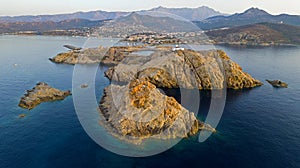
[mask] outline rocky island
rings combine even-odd
[[[280,88],[287,88],[288,86],[288,84],[282,81],[278,80],[267,80],[269,79],[265,80],[273,86],[273,87]]]
[[[57,89],[53,88],[46,83],[42,82],[40,82],[36,84],[36,86],[31,90],[27,90],[27,92],[21,99],[19,103],[19,106],[23,108],[31,110],[41,103],[44,102],[52,101],[61,100],[65,99],[67,96],[71,95],[71,91],[61,91]]]
[[[189,111],[183,107],[173,98],[161,93],[157,88],[179,88],[208,90],[228,88],[234,89],[253,88],[263,84],[243,71],[241,67],[227,56],[225,52],[219,50],[201,51],[196,51],[188,49],[175,51],[172,51],[172,47],[164,46],[158,46],[153,53],[148,56],[128,55],[116,65],[107,70],[105,74],[111,81],[111,85],[104,90],[104,95],[100,103],[99,112],[103,119],[99,123],[104,126],[114,135],[120,139],[127,140],[134,143],[146,138],[152,137],[162,139],[181,138],[196,134],[200,130],[205,130],[215,132],[216,130],[209,125],[205,124],[197,119],[194,113]]]
[[[220,50],[197,51],[190,49],[176,50],[171,46],[118,46],[107,48],[101,46],[95,49],[88,49],[78,52],[71,51],[64,53],[58,55],[51,60],[57,63],[76,64],[87,63],[100,63],[111,66],[104,74],[110,79],[111,83],[105,90],[99,106],[99,115],[102,116],[100,122],[110,133],[120,139],[128,141],[132,143],[138,143],[147,138],[157,138],[162,139],[177,138],[181,138],[196,134],[200,130],[205,130],[215,132],[216,130],[209,125],[205,124],[196,118],[195,113],[186,109],[173,98],[160,92],[158,88],[173,89],[179,88],[190,89],[208,90],[253,88],[262,85],[261,82],[242,70],[242,69],[237,63],[233,62],[225,52]],[[138,51],[148,51],[152,51],[147,55],[140,55]]]
[[[230,59],[225,52],[220,50],[200,51],[196,51],[188,49],[174,52],[171,51],[172,48],[162,47],[157,47],[157,50],[152,54],[147,57],[143,56],[131,57],[127,57],[116,66],[110,68],[105,74],[110,80],[118,82],[130,82],[131,80],[144,78],[158,87],[169,88],[181,88],[194,89],[196,88],[202,90],[223,89],[226,82],[227,88],[234,89],[252,88],[263,84],[252,77],[247,73],[243,71],[241,67]]]
[[[190,89],[195,88],[207,90],[216,89],[222,89],[225,81],[227,88],[236,89],[251,88],[262,85],[263,83],[251,77],[248,73],[244,72],[238,64],[232,61],[228,55],[223,51],[219,50],[201,51],[196,51],[189,49],[176,51],[172,51],[172,46],[156,46],[155,48],[151,48],[152,54],[148,56],[142,56],[134,53],[136,52],[148,50],[147,46],[115,46],[110,48],[106,48],[101,46],[97,48],[86,49],[80,52],[68,51],[69,52],[59,54],[50,60],[56,63],[73,64],[80,64],[99,63],[112,66],[105,74],[110,80],[118,82],[129,82],[134,79],[144,78],[159,87],[172,88],[176,88],[180,87]]]
[[[193,112],[190,112],[179,104],[173,97],[169,97],[163,94],[157,89],[155,85],[143,79],[132,80],[129,84],[121,86],[112,84],[104,90],[104,95],[100,103],[100,114],[104,118],[99,122],[105,127],[114,135],[121,139],[128,140],[132,142],[138,142],[143,139],[151,137],[162,139],[177,138],[182,138],[195,134],[200,130],[205,130],[215,132],[215,129],[209,125],[202,122],[197,119]]]

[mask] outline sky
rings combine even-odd
[[[207,6],[212,8],[223,13],[231,14],[236,13],[240,13],[251,7],[257,7],[263,9],[272,14],[279,14],[283,13],[294,14],[300,15],[300,0],[0,0],[0,16],[7,16],[30,15],[48,14],[71,13],[79,11],[92,11],[96,10],[115,11],[132,11],[144,9],[149,9],[160,6],[167,7],[174,7],[178,8],[183,7],[191,7],[193,8],[203,6]]]

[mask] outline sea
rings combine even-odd
[[[222,49],[249,74],[263,82],[263,86],[251,89],[237,90],[228,90],[223,115],[217,127],[217,132],[213,134],[205,141],[200,143],[197,135],[182,139],[177,145],[162,153],[147,157],[127,157],[116,154],[105,149],[96,143],[86,132],[79,121],[74,105],[72,95],[64,100],[44,103],[29,111],[18,107],[19,100],[27,90],[33,88],[37,82],[45,82],[54,87],[63,90],[71,90],[75,67],[73,65],[57,64],[52,63],[47,59],[67,50],[62,45],[69,44],[85,47],[96,47],[100,45],[109,46],[114,41],[107,39],[96,39],[80,37],[17,36],[2,35],[0,41],[0,168],[11,168],[18,167],[22,168],[99,167],[109,168],[116,167],[132,168],[139,167],[197,167],[264,168],[268,167],[277,168],[300,168],[300,47],[275,47],[253,48],[214,46],[218,49]],[[103,73],[109,67],[101,66],[97,69],[95,81],[89,85],[95,86],[96,99],[100,100],[103,94],[103,89],[110,83]],[[267,79],[279,79],[288,83],[289,88],[274,88],[265,81]],[[196,49],[203,49],[203,46],[192,46]],[[25,118],[19,118],[19,114],[26,114]],[[198,118],[203,118],[200,111]],[[205,106],[210,103],[201,103]]]

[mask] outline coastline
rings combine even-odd
[[[120,42],[139,43],[145,45],[151,46],[155,46],[174,45],[174,46],[178,44],[189,45],[199,45],[203,46],[216,45],[229,47],[242,48],[259,48],[278,47],[300,47],[300,44],[290,43],[276,43],[272,42],[266,43],[256,43],[256,44],[237,42],[232,43],[224,42],[214,42],[216,41],[210,42],[179,42],[181,43],[173,42],[168,42],[159,44],[155,43],[151,43],[136,41],[129,41],[125,39],[118,37],[111,38],[107,37],[90,36],[82,35],[54,35],[34,34],[26,34],[8,33],[2,33],[0,36],[17,36],[32,37],[36,36],[45,37],[70,37],[75,38],[100,39],[98,40],[105,39],[119,39]]]

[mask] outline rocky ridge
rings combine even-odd
[[[173,52],[169,50],[163,50],[159,49],[147,57],[142,56],[138,57],[127,57],[121,62],[118,65],[111,68],[105,72],[106,76],[111,80],[117,82],[130,82],[131,80],[144,78],[158,87],[171,88],[179,88],[195,89],[195,88],[207,90],[218,89],[223,89],[226,82],[227,88],[236,89],[251,88],[262,85],[262,83],[252,77],[247,73],[243,72],[242,68],[237,63],[233,62],[227,54],[220,50],[202,51],[186,50]]]

